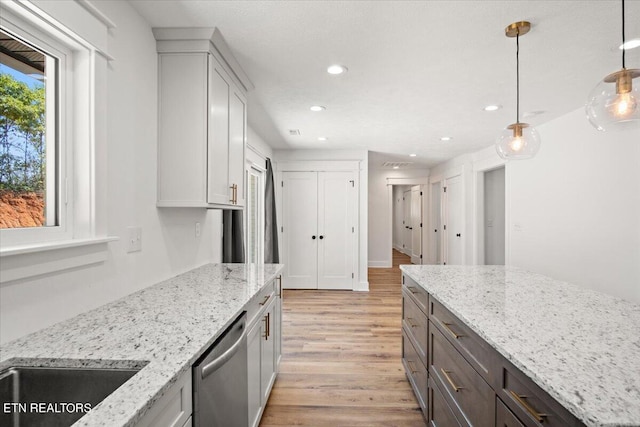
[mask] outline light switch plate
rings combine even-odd
[[[142,250],[142,231],[141,227],[127,227],[127,253],[136,252]]]

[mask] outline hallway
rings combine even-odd
[[[283,315],[283,354],[280,372],[261,421],[261,426],[424,426],[424,421],[401,364],[401,315],[400,264],[411,263],[408,256],[394,250],[392,268],[369,269],[370,292],[286,290],[284,294]]]

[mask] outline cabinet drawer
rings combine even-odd
[[[438,388],[433,380],[429,380],[429,391],[428,389],[429,397],[429,412],[428,419],[430,427],[461,427],[461,424],[460,424]]]
[[[428,377],[427,370],[421,361],[417,353],[405,331],[402,331],[402,362],[419,404],[424,414],[427,415],[427,407],[426,403],[428,384]]]
[[[434,298],[430,296],[430,306],[429,318],[474,368],[489,384],[495,384],[496,379],[494,355],[495,351],[481,338]]]
[[[248,327],[252,325],[258,313],[270,303],[271,299],[275,297],[275,291],[274,282],[276,281],[272,281],[264,287],[261,291],[257,293],[247,305],[246,307],[247,313],[247,323]]]
[[[424,314],[428,316],[428,293],[412,279],[404,274],[402,277],[404,286],[414,299],[417,305]]]
[[[498,395],[503,402],[526,427],[566,427],[585,426],[581,422],[544,391],[509,362],[503,359],[501,366],[501,387],[497,389]]]
[[[442,390],[450,405],[460,421],[471,426],[493,426],[495,421],[495,396],[494,391],[444,336],[438,329],[430,325],[430,367],[429,372],[430,376]]]
[[[403,328],[411,337],[417,345],[416,350],[424,365],[428,367],[428,360],[427,356],[428,352],[428,320],[426,316],[418,307],[413,299],[409,296],[409,292],[403,287],[402,312],[403,316],[402,321]]]
[[[496,427],[525,427],[517,418],[504,404],[500,399],[496,398]]]

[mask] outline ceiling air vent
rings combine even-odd
[[[289,135],[292,136],[299,136],[300,134],[300,130],[298,129],[289,129]]]
[[[381,165],[384,167],[399,168],[406,167],[413,164],[412,162],[385,162]]]

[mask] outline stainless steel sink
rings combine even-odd
[[[69,426],[79,419],[140,370],[138,369],[55,368],[25,367],[11,367],[0,372],[0,426],[14,427],[41,426]]]

